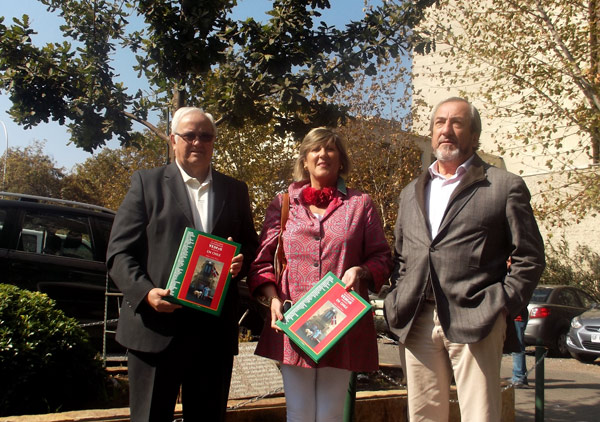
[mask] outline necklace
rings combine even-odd
[[[314,205],[320,208],[326,207],[331,201],[336,193],[337,189],[333,187],[326,187],[322,189],[317,189],[307,186],[303,191],[302,189],[301,195],[303,202],[308,205]]]

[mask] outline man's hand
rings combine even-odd
[[[160,312],[167,313],[171,313],[177,309],[181,308],[181,305],[171,303],[163,299],[163,297],[170,295],[170,291],[168,290],[157,288],[152,288],[148,293],[145,300],[155,311]]]
[[[230,274],[231,272],[232,277],[236,277],[238,275],[241,270],[243,263],[243,254],[239,254],[233,257],[230,269]],[[230,241],[234,241],[232,237],[228,237],[229,242]]]

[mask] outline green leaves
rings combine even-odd
[[[230,16],[235,0],[180,1],[136,0],[127,5],[115,0],[40,0],[52,12],[58,13],[66,22],[61,29],[71,43],[50,43],[43,47],[33,46],[30,37],[33,33],[26,16],[9,27],[0,24],[0,89],[9,93],[12,103],[11,116],[26,127],[53,120],[70,126],[73,144],[90,152],[116,137],[124,145],[132,144],[134,137],[130,114],[152,131],[157,129],[146,120],[149,111],[163,110],[170,105],[175,109],[184,103],[180,99],[189,98],[189,105],[200,105],[234,127],[271,122],[280,134],[293,133],[301,135],[316,124],[335,126],[346,119],[347,107],[339,104],[336,97],[344,85],[353,81],[353,73],[361,70],[375,76],[377,66],[413,47],[423,51],[430,44],[411,30],[422,18],[424,8],[435,0],[413,2],[387,1],[380,6],[367,8],[363,20],[348,23],[344,29],[336,29],[319,20],[321,10],[330,8],[330,2],[323,0],[275,0],[267,22],[260,24],[251,19],[235,22]],[[142,96],[126,92],[111,66],[115,50],[128,47],[137,57],[136,71],[148,80],[150,90]],[[144,28],[128,32],[126,26],[133,15],[140,15],[144,22]],[[312,101],[315,94],[322,96],[321,101]]]
[[[52,11],[59,9],[66,23],[61,29],[66,37],[73,39],[74,45],[65,41],[61,44],[49,43],[41,48],[33,45],[30,36],[35,33],[29,26],[29,20],[26,15],[9,28],[0,25],[0,89],[8,91],[13,105],[10,110],[11,117],[27,128],[51,120],[64,124],[71,121],[72,143],[90,152],[114,136],[118,136],[124,144],[130,141],[131,122],[118,112],[128,107],[131,101],[116,81],[110,62],[115,49],[115,40],[122,36],[125,22],[123,13],[110,2],[100,1],[93,3],[86,2],[41,0]]]
[[[0,168],[2,171],[4,185],[2,189],[6,191],[61,198],[62,179],[65,174],[65,168],[56,168],[56,163],[49,157],[43,153],[44,142],[35,142],[24,149],[12,148],[3,155],[0,160]],[[4,168],[6,163],[6,171]]]
[[[55,308],[54,303],[44,294],[19,289],[13,285],[0,284],[0,370],[2,374],[0,381],[0,416],[53,412],[59,410],[68,410],[85,406],[90,399],[98,398],[105,394],[104,375],[99,361],[95,359],[95,353],[87,340],[87,335],[74,319],[66,317],[63,312]]]

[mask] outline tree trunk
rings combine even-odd
[[[181,89],[176,89],[174,92],[172,102],[172,114],[174,115],[177,110],[182,107],[186,106],[186,94],[185,90]],[[174,159],[173,150],[169,142],[168,146],[168,150],[169,162],[172,162]],[[171,128],[167,128],[168,132]]]
[[[599,11],[600,3],[598,0],[590,0],[589,5],[590,39],[590,58],[591,72],[592,76],[596,75],[600,75],[600,53],[599,49],[600,29],[600,9]],[[592,160],[593,164],[600,164],[600,118],[595,118],[594,121],[592,131]],[[596,115],[600,114],[600,111],[596,110]]]

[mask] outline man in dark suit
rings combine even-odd
[[[449,388],[453,375],[456,382],[462,421],[500,421],[501,410],[500,367],[508,315],[512,319],[529,300],[545,265],[543,243],[530,204],[530,195],[523,180],[518,176],[485,164],[475,152],[478,147],[482,122],[475,107],[462,98],[450,98],[437,105],[433,111],[431,123],[432,147],[437,159],[428,170],[404,189],[400,195],[399,212],[395,229],[395,269],[392,276],[396,288],[385,299],[385,309],[390,327],[406,348],[410,422],[427,421],[447,421],[449,412]],[[509,255],[512,260],[511,272],[507,275],[506,262]]]
[[[131,186],[115,218],[107,254],[107,264],[110,275],[124,295],[116,337],[121,344],[129,349],[128,357],[131,421],[172,421],[175,403],[181,386],[183,412],[185,421],[223,421],[225,416],[234,355],[238,349],[237,304],[238,300],[237,281],[244,276],[253,259],[258,242],[254,227],[246,184],[211,169],[211,160],[217,131],[212,116],[198,108],[186,107],[178,110],[173,117],[171,141],[176,161],[164,167],[136,172],[132,177]],[[170,303],[163,299],[168,292],[165,288],[185,227],[192,227],[241,243],[241,253],[232,260],[231,270],[232,278],[221,315],[217,316]]]

